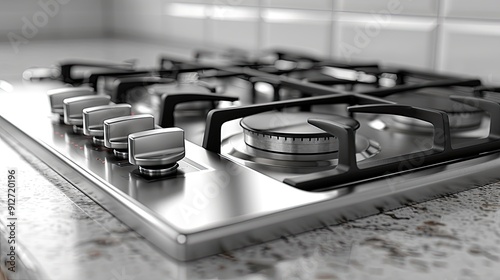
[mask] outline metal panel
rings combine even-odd
[[[182,172],[175,176],[159,180],[149,180],[136,175],[135,167],[116,160],[108,151],[94,147],[86,137],[73,134],[70,127],[58,124],[57,120],[48,117],[49,109],[47,99],[41,92],[17,88],[18,92],[7,97],[11,103],[27,99],[32,100],[23,109],[43,117],[32,119],[18,117],[24,113],[3,103],[0,109],[0,133],[10,141],[18,141],[48,164],[57,172],[166,253],[179,260],[190,260],[277,238],[285,234],[299,233],[309,229],[377,213],[382,210],[393,209],[412,202],[428,199],[439,194],[451,193],[487,183],[498,178],[499,155],[495,154],[444,166],[438,166],[383,179],[360,183],[346,188],[317,193],[301,191],[214,153],[208,152],[190,142],[186,142],[186,158],[180,162]]]

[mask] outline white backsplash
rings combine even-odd
[[[392,64],[480,76],[485,82],[500,84],[500,56],[496,54],[500,48],[500,7],[495,0],[468,1],[464,0],[317,0],[310,1],[296,0],[196,0],[185,1],[164,0],[153,0],[155,8],[137,5],[130,13],[137,13],[139,9],[145,18],[142,22],[146,23],[152,20],[147,17],[160,17],[163,23],[163,39],[172,42],[180,41],[198,46],[225,47],[229,46],[251,50],[255,50],[278,47],[301,50],[329,57],[358,60],[381,61]],[[126,27],[126,22],[131,19],[125,18],[115,19],[112,29],[119,35],[130,35]],[[158,29],[154,26],[148,26],[140,37],[158,39]],[[116,9],[134,0],[112,0],[113,5]],[[164,13],[160,16],[153,11],[161,5]]]
[[[39,3],[59,3],[60,13],[48,19],[45,25],[37,30],[36,39],[87,36],[101,37],[110,34],[162,42],[178,43],[198,47],[233,47],[251,50],[271,48],[282,48],[295,49],[329,57],[358,60],[381,61],[388,63],[449,72],[478,75],[489,83],[500,84],[500,57],[497,53],[500,48],[500,7],[497,0],[481,0],[477,1],[459,0],[304,0],[85,0],[40,0],[36,1],[2,0],[0,4],[0,40],[8,40],[7,33],[21,34],[25,18],[31,21],[43,10]]]
[[[14,37],[18,39],[23,38],[27,40],[38,39],[69,37],[73,38],[78,37],[92,37],[103,36],[106,31],[106,19],[105,12],[107,0],[2,0],[0,3],[0,41],[8,41]]]

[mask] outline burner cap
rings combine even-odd
[[[308,124],[307,120],[312,118],[319,119],[323,119],[347,123],[352,122],[352,126],[359,126],[356,120],[341,116],[306,112],[296,112],[292,113],[280,112],[267,112],[243,118],[240,123],[244,130],[244,140],[246,144],[254,148],[271,152],[293,154],[309,154],[330,153],[338,151],[338,139],[320,129]]]

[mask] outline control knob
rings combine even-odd
[[[104,120],[103,124],[104,126],[103,130],[104,134],[104,146],[108,148],[114,149],[113,154],[120,159],[128,159],[128,136],[130,134],[142,131],[151,130],[155,129],[155,125],[154,116],[147,114],[137,115],[120,117]]]
[[[75,133],[79,134],[83,134],[83,110],[86,108],[104,105],[108,105],[110,102],[110,97],[106,95],[94,95],[90,96],[84,96],[67,98],[63,100],[64,123],[68,125],[73,125],[73,129]]]
[[[47,91],[49,99],[51,108],[51,112],[60,115],[60,122],[64,124],[64,107],[63,100],[68,98],[75,97],[93,95],[95,95],[95,93],[91,87],[72,87],[68,88],[60,88]]]
[[[93,143],[98,146],[104,146],[104,120],[124,116],[130,116],[132,110],[131,105],[127,104],[115,104],[111,105],[105,105],[87,108],[83,109],[83,133],[88,136],[93,136]]]
[[[172,127],[140,132],[131,134],[128,137],[129,163],[139,166],[139,172],[146,177],[160,177],[174,174],[179,166],[177,162],[185,156],[184,130],[176,127]]]

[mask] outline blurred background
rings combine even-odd
[[[219,48],[233,47],[253,51],[269,48],[286,48],[344,60],[366,60],[435,70],[481,77],[485,83],[500,84],[500,6],[496,0],[334,0],[191,0],[183,1],[157,0],[1,0],[0,5],[0,40],[20,47],[35,40],[87,38],[122,38],[145,42],[179,46]]]

